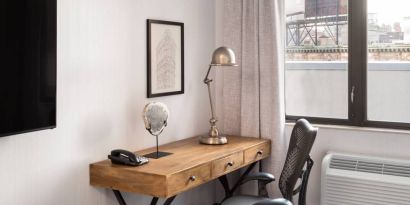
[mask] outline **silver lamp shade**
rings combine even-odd
[[[236,64],[236,60],[235,55],[232,49],[225,47],[219,47],[213,52],[211,64],[209,65],[214,66],[239,66]]]

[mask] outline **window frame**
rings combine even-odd
[[[342,125],[364,127],[389,128],[396,129],[403,129],[410,130],[410,123],[383,121],[375,121],[367,119],[367,57],[367,0],[348,0],[348,89],[347,93],[348,97],[348,119],[329,118],[305,116],[286,115],[286,122],[293,122],[303,117],[313,123],[323,124]],[[353,87],[354,91],[353,101],[352,103],[351,94]]]

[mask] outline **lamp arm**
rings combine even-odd
[[[211,120],[211,125],[212,123],[212,122],[216,122],[214,110],[213,101],[211,93],[211,89],[210,84],[213,80],[208,78],[210,77],[209,76],[212,66],[213,65],[210,65],[205,78],[204,79],[204,83],[207,85],[209,97],[211,110],[212,117]]]
[[[207,84],[210,82],[212,82],[212,79],[209,79],[209,75],[212,67],[212,65],[210,65],[208,70],[206,76],[203,81],[206,85]]]
[[[211,80],[207,83],[206,83],[208,88],[208,92],[210,101],[211,112],[212,116],[211,121],[212,124],[212,121],[215,121],[215,117],[213,103],[211,92],[210,83],[211,82],[213,81]]]

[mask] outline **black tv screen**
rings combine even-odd
[[[53,128],[56,126],[56,12],[56,0],[0,0],[0,88],[0,137],[20,133],[44,129]]]

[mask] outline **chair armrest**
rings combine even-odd
[[[241,184],[243,184],[247,182],[256,180],[261,182],[266,185],[267,184],[275,180],[275,178],[272,174],[264,172],[257,172],[259,173],[251,174],[249,175],[244,178],[241,182]]]
[[[281,198],[279,199],[269,199],[257,202],[251,205],[293,205],[293,203],[288,200]]]

